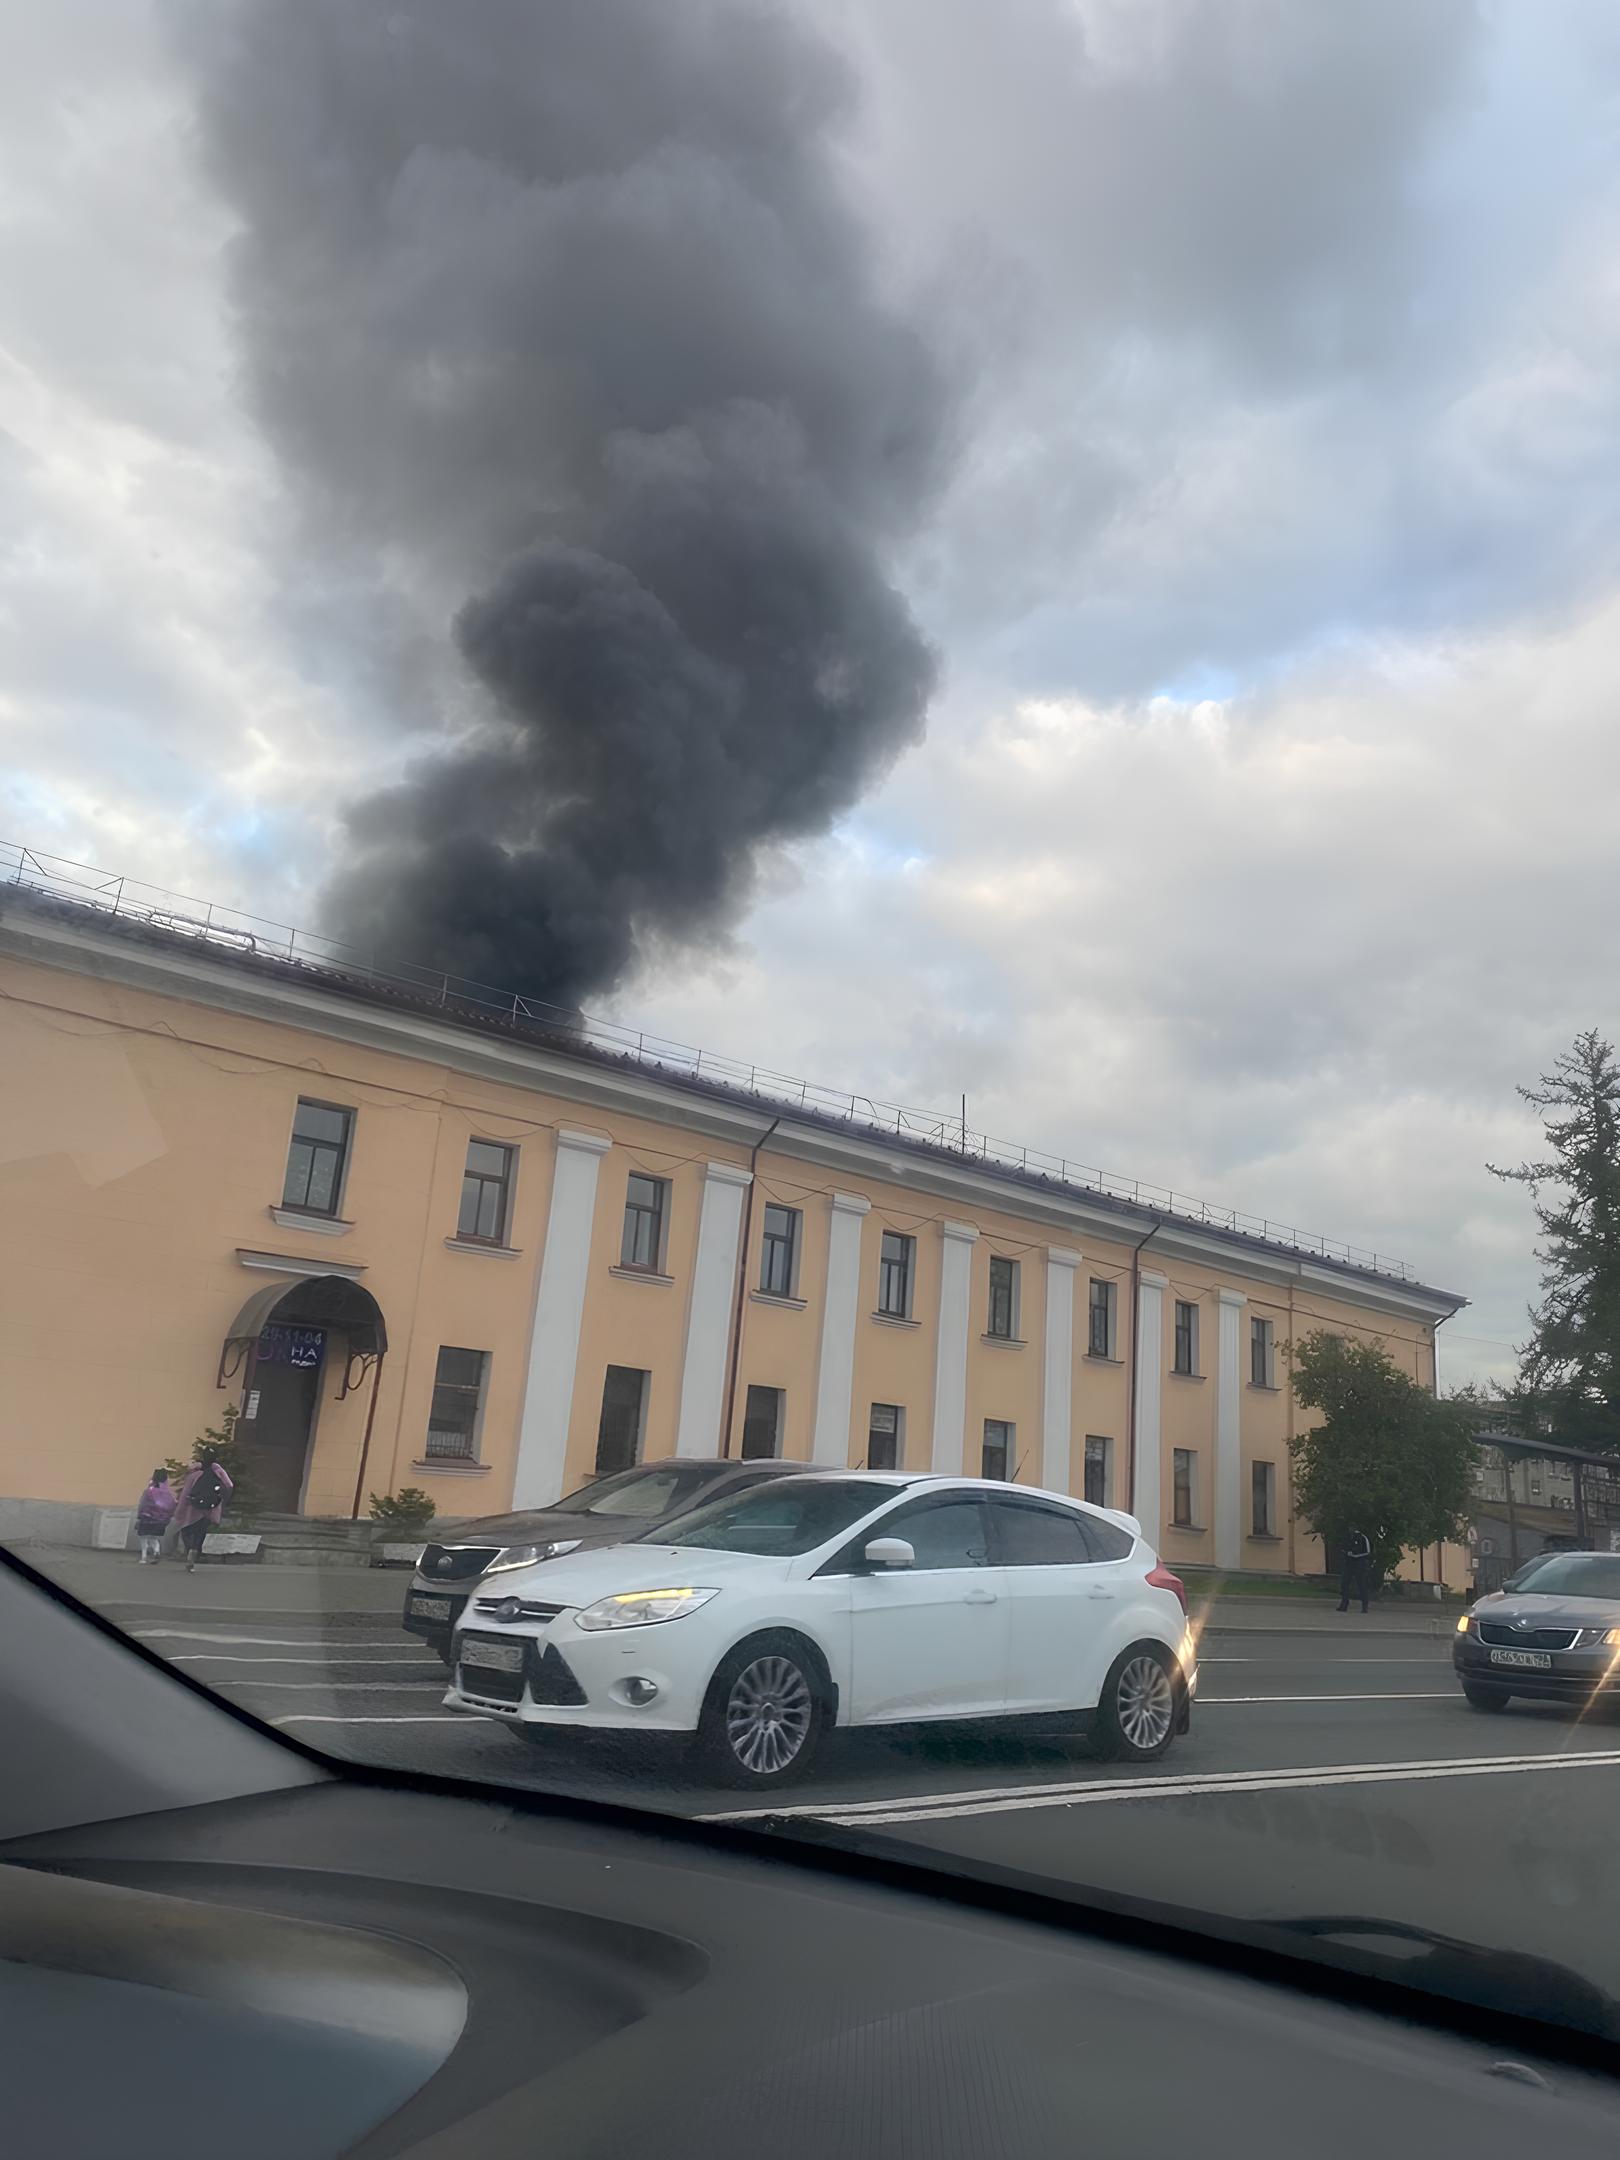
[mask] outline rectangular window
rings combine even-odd
[[[620,1259],[621,1266],[656,1272],[661,1268],[668,1185],[666,1181],[633,1172],[628,1178]]]
[[[1010,1341],[1016,1337],[1018,1265],[1010,1258],[993,1254],[989,1263],[989,1294],[986,1332],[989,1336]]]
[[[1251,1384],[1262,1387],[1273,1387],[1274,1360],[1273,1324],[1270,1320],[1251,1319]]]
[[[1175,1449],[1173,1453],[1173,1504],[1172,1523],[1179,1527],[1193,1527],[1195,1522],[1194,1510],[1196,1497],[1196,1457],[1193,1450]]]
[[[881,1243],[878,1311],[888,1317],[910,1318],[915,1247],[915,1237],[891,1231],[883,1231]]]
[[[296,1107],[281,1205],[327,1216],[336,1216],[341,1203],[355,1115],[353,1110],[300,1097]]]
[[[1174,1356],[1173,1369],[1177,1374],[1194,1375],[1198,1373],[1198,1307],[1196,1302],[1177,1300],[1174,1309]]]
[[[981,1468],[981,1477],[1006,1482],[1015,1472],[1015,1428],[1010,1421],[986,1419],[984,1423]]]
[[[1111,1505],[1112,1440],[1105,1436],[1087,1435],[1085,1441],[1084,1472],[1084,1498],[1091,1504],[1105,1507]]]
[[[786,1298],[794,1295],[797,1270],[797,1252],[801,1218],[800,1211],[774,1204],[769,1204],[764,1208],[760,1290],[766,1294]]]
[[[870,1410],[867,1457],[865,1467],[871,1470],[895,1470],[902,1467],[904,1424],[904,1408],[891,1404],[873,1403]]]
[[[645,1370],[608,1365],[605,1376],[595,1463],[597,1475],[610,1475],[632,1467],[640,1460],[645,1424],[645,1417],[650,1374]]]
[[[1256,1536],[1275,1536],[1275,1467],[1272,1463],[1256,1461],[1251,1467],[1252,1534]]]
[[[1088,1355],[1099,1358],[1110,1358],[1114,1355],[1116,1285],[1110,1280],[1094,1278],[1090,1280]]]
[[[425,1459],[475,1460],[489,1358],[484,1351],[442,1345],[438,1352],[425,1451]]]
[[[779,1388],[750,1384],[747,1389],[741,1453],[743,1459],[775,1458],[780,1455],[785,1392]]]
[[[505,1244],[515,1150],[496,1143],[473,1140],[469,1141],[457,1227],[457,1237],[497,1245]]]

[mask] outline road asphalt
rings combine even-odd
[[[1391,1922],[1550,1958],[1620,1996],[1620,1940],[1610,1919],[1620,1892],[1620,1723],[1523,1701],[1492,1717],[1465,1705],[1450,1669],[1452,1614],[1399,1605],[1339,1616],[1330,1601],[1220,1600],[1201,1617],[1201,1691],[1191,1730],[1157,1763],[1131,1770],[1095,1760],[1085,1743],[956,1732],[832,1736],[812,1776],[767,1807],[699,1777],[675,1746],[649,1743],[607,1757],[576,1744],[531,1743],[505,1726],[445,1709],[440,1660],[396,1626],[406,1578],[372,1571],[139,1567],[123,1555],[33,1552],[27,1557],[186,1671],[301,1741],[350,1760],[756,1823],[786,1836],[803,1828],[897,1846],[934,1865],[1013,1869],[1084,1892],[1095,1887],[1221,1918],[1358,1922],[1358,1939]]]

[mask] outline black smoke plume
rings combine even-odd
[[[351,811],[348,858],[327,893],[334,928],[371,948],[569,1004],[620,979],[652,940],[712,937],[745,899],[760,846],[824,829],[921,730],[935,670],[889,569],[940,475],[951,399],[925,338],[880,295],[871,248],[849,207],[837,160],[852,89],[838,58],[782,9],[724,0],[257,0],[225,9],[212,0],[187,27],[206,159],[239,226],[230,287],[248,399],[297,497],[306,546],[374,565],[377,585],[446,628],[484,694],[451,745]],[[397,609],[363,606],[341,632],[357,648],[386,639]]]

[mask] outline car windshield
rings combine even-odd
[[[1612,1556],[1570,1552],[1555,1555],[1545,1560],[1525,1577],[1521,1587],[1537,1596],[1568,1596],[1620,1601],[1620,1555]]]
[[[556,1512],[631,1519],[666,1516],[699,1491],[709,1476],[699,1467],[662,1467],[635,1469],[600,1479],[556,1501]]]
[[[204,1731],[224,1704],[258,1724],[248,1751],[708,1821],[740,1816],[761,1840],[884,1841],[929,1883],[976,1872],[1355,1964],[1462,1991],[1469,1953],[1549,2015],[1516,1960],[1555,1957],[1620,2006],[1620,1932],[1605,1917],[1620,1773],[1620,1663],[1547,1599],[1620,1596],[1620,998],[1620,12],[1605,0],[205,0],[11,0],[0,159],[0,1571],[26,1566],[121,1630]],[[4,1650],[118,1792],[164,1794],[168,1752],[16,1641]],[[1380,1958],[1376,1924],[1427,1930],[1435,1955]]]
[[[805,1479],[773,1479],[742,1496],[700,1507],[647,1535],[652,1542],[699,1549],[781,1556],[805,1554],[841,1533],[903,1488],[878,1480]]]

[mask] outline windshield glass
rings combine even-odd
[[[1563,1595],[1620,1601],[1620,1556],[1607,1556],[1579,1553],[1562,1553],[1545,1560],[1524,1578],[1521,1587],[1539,1597]]]
[[[888,1840],[930,1886],[974,1869],[1215,1930],[1294,1927],[1302,1959],[1350,1956],[1336,1917],[1410,1928],[1497,1958],[1555,1957],[1620,2006],[1620,1938],[1603,1895],[1620,1797],[1620,1668],[1575,1612],[1508,1615],[1493,1592],[1620,1598],[1620,1033],[1614,949],[1620,863],[1620,37],[1614,0],[880,0],[11,1],[0,164],[0,1569],[24,1563],[184,1680],[329,1762],[757,1828],[765,1837]],[[136,1732],[4,1646],[114,1791],[155,1789]],[[888,1555],[816,1573],[883,1506]]]
[[[745,1496],[699,1508],[647,1535],[653,1542],[693,1548],[783,1556],[805,1554],[842,1532],[903,1488],[875,1481],[773,1479]]]
[[[597,1481],[555,1502],[557,1512],[626,1518],[657,1517],[669,1514],[706,1482],[706,1473],[696,1468],[661,1467],[656,1469],[632,1470]]]

